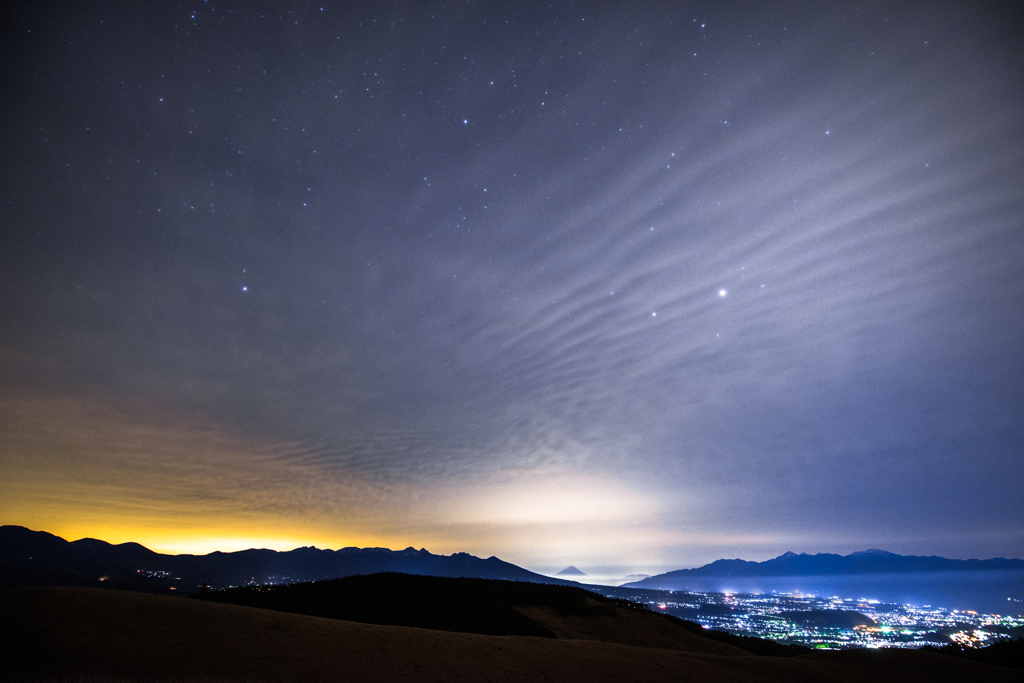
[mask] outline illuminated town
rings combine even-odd
[[[953,643],[968,647],[982,647],[999,641],[1024,635],[1024,617],[1018,617],[945,609],[939,607],[884,603],[878,601],[786,594],[736,594],[617,590],[601,592],[612,597],[618,597],[649,605],[651,609],[699,623],[706,628],[813,648],[834,649],[867,648],[918,648],[929,645],[937,647]]]

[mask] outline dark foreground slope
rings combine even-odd
[[[922,681],[963,680],[1016,681],[1020,672],[925,652],[897,651],[815,653],[793,658],[757,657],[708,641],[708,650],[634,646],[596,640],[483,635],[349,622],[196,600],[117,591],[75,588],[0,589],[0,677],[9,680],[38,680],[61,675],[63,680],[207,680],[490,681],[701,681]]]

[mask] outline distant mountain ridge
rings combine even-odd
[[[82,539],[71,542],[47,532],[30,530],[21,526],[0,525],[0,587],[17,587],[39,585],[62,586],[97,586],[158,593],[193,592],[206,585],[216,588],[250,583],[310,581],[381,572],[395,572],[433,576],[499,579],[578,586],[576,582],[540,575],[494,557],[484,559],[464,553],[437,556],[424,549],[346,548],[334,550],[303,547],[284,552],[266,549],[251,549],[227,553],[218,551],[203,555],[169,555],[157,553],[137,543],[112,544],[96,539]]]
[[[827,553],[811,554],[787,552],[773,559],[761,562],[748,561],[737,559],[721,559],[698,568],[675,570],[625,585],[629,587],[655,589],[662,588],[674,590],[689,578],[711,578],[825,576],[995,570],[1024,570],[1024,560],[1003,558],[959,560],[932,556],[905,556],[877,549],[871,549],[844,556]]]

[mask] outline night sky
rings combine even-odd
[[[713,3],[249,3],[187,2],[27,2],[5,15],[2,42],[0,296],[0,522],[183,553],[218,549],[371,546],[494,555],[529,568],[648,571],[693,566],[725,556],[761,560],[786,552],[850,552],[867,548],[952,557],[1024,556],[1024,28],[1017,2]]]

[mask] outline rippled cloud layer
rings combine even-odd
[[[523,563],[696,563],[721,557],[874,547],[951,556],[1021,554],[1024,386],[1024,176],[1018,16],[996,3],[965,12],[872,4],[866,6],[596,9],[478,10],[297,8],[285,18],[239,8],[182,14],[166,7],[141,35],[141,14],[96,27],[103,11],[42,27],[43,15],[21,15],[15,54],[27,71],[7,84],[19,103],[5,117],[10,158],[4,184],[12,235],[3,255],[4,444],[4,520],[57,528],[72,509],[103,529],[132,514],[143,529],[219,527],[218,538],[308,539],[308,543],[403,544],[494,554]],[[143,40],[161,49],[124,59]]]

